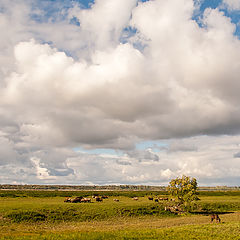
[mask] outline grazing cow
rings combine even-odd
[[[159,202],[159,200],[157,199],[155,199],[155,202]]]
[[[211,216],[211,221],[212,223],[215,218],[216,222],[219,222],[220,224],[221,220],[218,214],[211,214],[210,218]]]
[[[183,212],[182,211],[182,209],[180,207],[176,206],[167,206],[169,207],[165,206],[165,211],[169,211],[176,214],[177,213]]]
[[[64,201],[65,202],[71,202],[71,198],[67,197]]]
[[[92,202],[91,201],[91,199],[89,198],[83,198],[82,197],[81,202],[88,203]]]
[[[76,197],[73,199],[71,199],[71,203],[77,203],[82,201],[80,200],[84,197]]]
[[[138,197],[135,197],[132,199],[137,201],[138,199]]]
[[[113,199],[113,201],[118,202],[119,202],[119,199]]]
[[[102,202],[104,200],[100,197],[95,197],[96,202]]]
[[[102,199],[108,199],[108,196],[102,196]]]
[[[148,197],[148,199],[153,201],[153,197]]]

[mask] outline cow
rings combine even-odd
[[[73,199],[71,199],[71,203],[76,203],[81,202],[81,201],[83,197],[76,197]]]
[[[138,197],[135,197],[132,199],[137,201],[138,199]]]
[[[103,197],[102,195],[102,199],[108,199],[108,196],[104,195]]]
[[[119,199],[113,199],[113,201],[118,202],[119,202]]]
[[[211,221],[212,223],[215,218],[216,222],[219,222],[220,224],[221,220],[218,214],[211,214],[210,219],[211,217]]]
[[[64,201],[65,202],[71,202],[71,198],[67,197]]]
[[[102,202],[104,200],[100,197],[95,197],[96,202]]]
[[[159,202],[159,200],[157,199],[153,200],[156,202]]]
[[[167,206],[169,207],[165,206],[165,211],[169,211],[176,214],[179,213],[183,212],[182,211],[182,209],[178,206]]]
[[[153,197],[148,197],[148,200],[152,200],[153,202]]]
[[[86,203],[90,203],[91,201],[91,199],[89,198],[83,198],[82,197],[81,202]]]
[[[93,199],[100,196],[98,195],[100,194],[93,194],[92,197]]]

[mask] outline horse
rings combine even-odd
[[[212,223],[215,218],[216,222],[219,222],[220,224],[221,220],[218,214],[211,214],[210,219],[211,217],[211,221]]]

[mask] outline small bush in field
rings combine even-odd
[[[39,212],[31,211],[17,211],[19,212],[14,212],[7,215],[5,216],[10,219],[14,222],[34,222],[45,221],[47,217],[45,214]]]

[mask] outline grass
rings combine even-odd
[[[110,198],[101,203],[63,203],[64,197],[54,197],[49,193],[45,196],[41,195],[41,197],[32,196],[26,192],[24,197],[7,197],[5,196],[0,198],[0,239],[60,239],[201,239],[240,239],[240,197],[239,195],[232,195],[200,196],[201,200],[197,202],[197,209],[191,214],[185,214],[180,216],[164,211],[164,204],[156,203],[148,200],[147,196],[139,197],[138,201],[133,200],[128,196],[121,195],[116,197],[112,192]],[[211,212],[219,212],[222,223],[218,224],[216,223],[210,224],[210,217],[206,214]],[[114,202],[113,198],[118,198],[121,202]],[[79,193],[71,196],[79,196]]]
[[[148,215],[165,217],[168,216],[174,216],[174,214],[164,211],[164,204],[155,204],[146,198],[141,198],[137,201],[132,200],[131,198],[123,197],[119,197],[120,202],[113,202],[113,196],[101,203],[91,202],[93,203],[63,203],[64,198],[55,197],[57,198],[45,198],[44,201],[40,198],[19,198],[18,200],[6,198],[1,200],[0,212],[0,216],[5,219],[14,222],[38,222],[45,221],[49,222],[62,221],[77,221],[81,222],[83,221],[102,220],[112,218],[142,216]]]
[[[0,198],[5,198],[3,197],[12,198],[35,197],[37,198],[56,197],[65,197],[80,196],[84,197],[88,196],[92,196],[93,194],[111,196],[116,196],[135,197],[143,197],[147,195],[167,195],[167,191],[150,191],[152,192],[146,191],[60,191],[56,190],[50,191],[35,191],[27,190],[29,191],[21,190],[0,190]]]
[[[0,239],[50,239],[48,240],[63,239],[200,239],[239,239],[240,231],[239,214],[238,217],[238,221],[231,221],[228,215],[228,221],[220,224],[209,224],[209,220],[205,217],[201,217],[200,222],[197,223],[197,219],[193,217],[183,217],[182,219],[178,218],[158,222],[157,219],[144,218],[142,219],[132,219],[131,224],[128,226],[128,220],[122,220],[118,223],[115,221],[111,223],[107,222],[90,223],[81,225],[77,224],[69,225],[61,225],[61,229],[54,225],[50,225],[44,229],[44,226],[40,226],[39,229],[34,229],[32,224],[32,230],[28,229],[21,232],[17,231],[17,232],[12,231],[11,234],[5,235]]]

